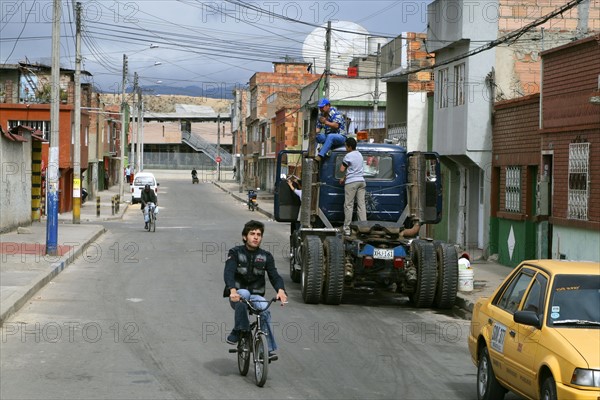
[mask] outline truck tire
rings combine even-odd
[[[302,265],[301,256],[301,250],[300,241],[298,237],[295,232],[290,235],[290,276],[291,280],[295,283],[300,283],[302,274],[301,270],[295,268],[296,265]]]
[[[305,303],[310,304],[318,304],[321,298],[323,283],[323,246],[319,236],[309,235],[305,239],[305,243],[303,244],[302,265],[301,288],[302,296]]]
[[[456,251],[452,245],[439,241],[434,241],[434,245],[436,254],[437,274],[437,278],[436,291],[433,304],[435,308],[445,309],[449,309],[453,307],[456,298],[458,285],[458,259]]]
[[[344,285],[344,252],[342,239],[335,236],[328,236],[324,242],[324,253],[325,263],[323,297],[324,304],[339,305],[342,301]]]
[[[417,271],[417,285],[415,291],[411,294],[410,299],[414,305],[419,308],[431,307],[435,296],[437,270],[435,253],[433,243],[423,240],[413,240],[411,244],[411,256],[412,262]]]

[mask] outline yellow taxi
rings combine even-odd
[[[581,399],[600,400],[600,263],[550,260],[523,261],[495,291],[491,297],[479,299],[474,306],[468,341],[471,357],[477,368],[477,393],[480,400],[502,399],[508,390],[530,399]]]

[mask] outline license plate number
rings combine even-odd
[[[373,259],[383,259],[388,260],[393,259],[393,249],[374,249]]]

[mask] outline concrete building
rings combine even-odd
[[[443,155],[445,165],[450,173],[446,180],[445,208],[448,212],[447,232],[439,238],[457,243],[466,248],[472,247],[482,249],[485,256],[491,254],[489,220],[492,188],[490,176],[492,161],[492,121],[493,101],[498,98],[506,99],[539,92],[540,72],[539,55],[541,51],[567,42],[597,28],[599,3],[587,1],[563,13],[561,17],[550,20],[536,27],[528,26],[540,17],[548,14],[566,4],[552,0],[540,0],[531,4],[513,0],[483,0],[475,3],[465,0],[436,0],[428,6],[427,50],[435,54],[437,64],[434,68],[435,88],[432,149]],[[509,43],[500,41],[497,46],[491,46],[485,51],[473,51],[502,37],[511,32],[519,32],[519,36]]]
[[[433,99],[429,96],[435,89],[431,70],[427,69],[434,64],[435,57],[426,51],[426,34],[406,32],[382,47],[381,52],[381,70],[387,94],[386,120],[387,138],[411,151],[427,151],[431,148],[429,133],[431,125],[429,120]],[[419,69],[422,71],[414,73],[408,71]]]

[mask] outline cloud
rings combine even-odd
[[[128,56],[128,78],[132,81],[134,71],[138,73],[141,85],[159,85],[185,87],[211,84],[244,85],[256,71],[272,71],[272,62],[287,60],[302,61],[302,43],[312,30],[330,20],[356,22],[372,33],[393,37],[407,31],[423,32],[426,24],[426,6],[432,0],[392,1],[360,1],[348,0],[328,2],[293,1],[261,1],[241,3],[237,0],[218,1],[166,0],[127,2],[99,0],[82,0],[83,32],[82,51],[84,68],[93,75],[93,81],[101,90],[110,91],[121,85],[123,54]],[[53,1],[22,0],[6,1],[1,3],[0,62],[4,64],[22,61],[50,63]],[[74,69],[75,45],[75,11],[62,1],[61,48],[61,66]]]

